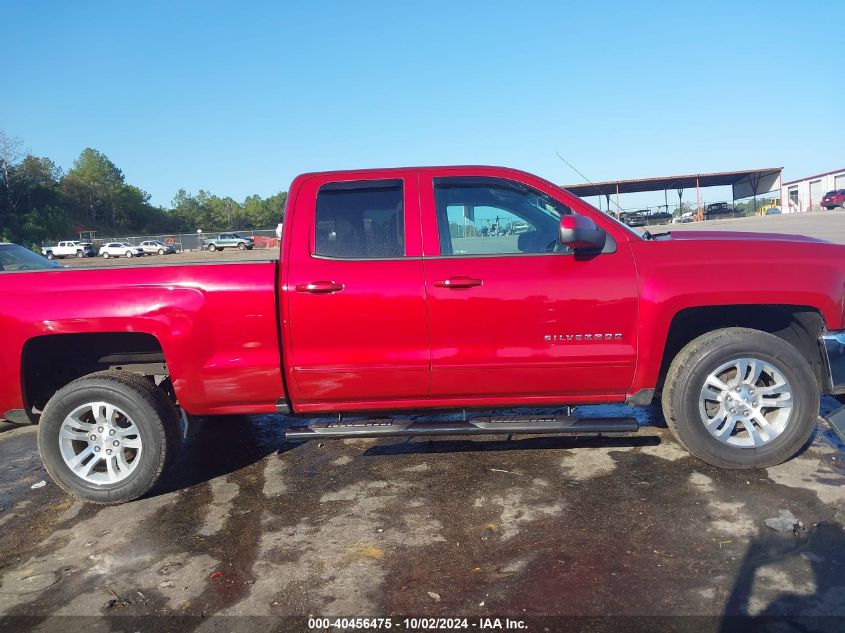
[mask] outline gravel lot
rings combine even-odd
[[[0,630],[94,628],[94,622],[46,616],[170,616],[136,621],[126,630],[207,629],[231,630],[246,620],[208,617],[213,615],[428,616],[712,616],[703,620],[679,620],[691,630],[724,630],[723,615],[813,616],[808,628],[836,630],[845,614],[845,447],[821,422],[812,446],[784,465],[757,471],[719,471],[687,455],[666,430],[657,407],[636,411],[644,429],[636,436],[613,438],[442,438],[434,440],[358,440],[286,444],[283,431],[291,420],[282,416],[231,417],[199,421],[184,444],[175,472],[155,495],[122,507],[106,508],[75,502],[50,482],[36,454],[35,428],[0,424],[0,619]],[[754,218],[667,227],[674,231],[713,227],[811,234],[845,242],[845,212],[807,216]],[[227,252],[121,260],[66,260],[68,266],[125,265],[230,259],[266,259],[269,252]],[[804,526],[781,533],[764,524],[783,510],[792,512]],[[583,407],[596,415],[628,415],[627,406]],[[277,626],[280,620],[249,620],[249,628]],[[592,630],[620,630],[619,622],[597,622]],[[838,405],[825,396],[823,413]],[[293,621],[279,631],[305,626]]]
[[[839,210],[814,213],[776,215],[770,216],[717,220],[695,223],[666,225],[657,227],[648,227],[653,232],[659,232],[667,230],[676,231],[717,230],[775,232],[780,233],[805,235],[838,243],[845,244],[845,211]]]

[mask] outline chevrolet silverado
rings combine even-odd
[[[38,421],[38,447],[49,474],[63,489],[94,503],[118,503],[142,496],[162,478],[179,446],[180,415],[281,413],[303,418],[334,416],[334,422],[314,422],[287,430],[289,439],[502,433],[605,433],[637,431],[635,418],[587,418],[571,415],[487,415],[449,423],[410,419],[401,412],[441,409],[487,409],[613,403],[645,406],[659,397],[667,424],[683,446],[703,461],[724,468],[762,467],[788,460],[810,439],[818,419],[820,393],[845,393],[845,247],[802,236],[708,231],[641,235],[552,183],[520,171],[495,167],[431,167],[315,173],[298,176],[290,187],[278,260],[90,269],[27,270],[0,274],[0,410],[8,419]]]

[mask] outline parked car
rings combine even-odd
[[[729,205],[725,202],[721,202],[717,203],[712,203],[707,205],[705,211],[705,220],[717,219],[721,219],[735,216],[737,212],[735,208]]]
[[[129,258],[135,256],[143,256],[145,253],[141,247],[135,246],[127,242],[109,242],[100,247],[99,253],[103,258],[107,259],[111,257],[125,257]]]
[[[168,245],[159,240],[147,240],[141,242],[139,246],[145,254],[153,255],[152,254],[164,255],[167,254],[173,254],[177,253],[175,245]]]
[[[669,211],[651,210],[644,210],[639,212],[639,214],[645,226],[660,225],[670,223],[672,220],[672,215]]]
[[[845,395],[845,247],[805,236],[690,230],[643,236],[554,184],[521,171],[490,167],[430,167],[313,173],[297,177],[290,186],[280,258],[270,261],[0,274],[0,413],[12,420],[38,419],[38,447],[49,474],[62,489],[93,502],[115,504],[145,495],[168,469],[178,451],[180,420],[197,416],[283,413],[298,416],[300,425],[286,428],[287,440],[450,435],[636,433],[636,417],[597,418],[576,405],[622,403],[644,407],[659,397],[668,427],[693,456],[720,468],[764,468],[787,460],[804,447],[816,428],[821,393]],[[533,227],[518,235],[464,236],[453,216],[474,205]],[[407,411],[575,405],[570,413],[485,414],[447,421],[408,416]],[[703,261],[740,274],[702,274]],[[841,431],[844,409],[826,416]],[[378,417],[352,418],[376,410]]]
[[[619,220],[624,223],[630,227],[641,227],[645,226],[645,222],[641,212],[636,212],[632,211],[630,212],[621,212],[619,216]]]
[[[234,232],[232,233],[221,233],[217,238],[203,239],[203,247],[211,251],[221,250],[225,248],[237,248],[240,250],[252,250],[255,245],[254,238],[240,235],[239,233]]]
[[[61,269],[62,265],[17,244],[5,243],[0,243],[0,272],[19,272],[40,270]]]
[[[821,206],[829,210],[839,207],[845,208],[845,189],[828,191],[821,200]]]
[[[97,253],[94,245],[88,242],[77,241],[61,241],[55,246],[50,246],[42,247],[42,254],[49,259],[54,259],[68,257],[75,257],[79,258],[90,257],[94,257]]]

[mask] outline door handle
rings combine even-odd
[[[333,281],[315,281],[304,284],[295,285],[295,290],[298,292],[306,292],[314,294],[329,294],[339,292],[344,289],[344,285]]]
[[[466,276],[458,276],[454,277],[451,277],[447,279],[434,282],[434,286],[439,288],[460,289],[465,289],[480,286],[483,284],[482,280]]]

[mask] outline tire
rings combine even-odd
[[[217,249],[217,248],[215,244],[209,244],[208,246],[208,250],[211,252],[215,252]]]
[[[779,337],[757,330],[745,328],[726,328],[707,333],[693,340],[678,353],[670,365],[663,387],[662,403],[665,420],[676,438],[691,454],[711,465],[728,469],[763,468],[781,463],[791,458],[808,442],[815,428],[819,409],[820,390],[809,362],[791,345]],[[706,427],[701,410],[705,384],[711,374],[740,358],[748,358],[772,369],[775,373],[764,370],[757,382],[751,384],[750,371],[746,370],[747,382],[737,394],[735,378],[722,381],[731,389],[726,392],[715,387],[705,393],[731,397],[735,407],[718,405],[711,399],[706,399],[705,411],[717,406],[729,417],[728,408],[754,412],[753,404],[772,396],[749,395],[749,389],[768,390],[767,385],[785,380],[788,387],[776,393],[789,393],[791,406],[783,409],[766,407],[765,420],[772,423],[773,432],[769,438],[763,436],[770,432],[751,422],[760,440],[753,446],[742,446],[737,444],[754,440],[741,420],[731,427],[737,429],[720,440]],[[731,418],[725,417],[725,423],[717,423],[714,432],[727,429]],[[713,412],[713,419],[719,418],[721,414]],[[732,367],[726,371],[738,372]],[[737,398],[748,397],[748,401]]]
[[[118,504],[141,497],[155,486],[172,463],[179,444],[179,426],[177,410],[164,392],[142,376],[122,371],[104,371],[85,376],[70,383],[58,391],[48,402],[41,415],[38,431],[38,448],[45,466],[53,481],[65,491],[86,501],[98,504]],[[84,453],[93,444],[87,440],[69,440],[60,438],[65,421],[72,412],[83,410],[78,419],[94,422],[89,429],[95,433],[98,429],[93,413],[83,411],[90,403],[106,403],[125,413],[128,418],[115,417],[115,429],[130,418],[137,432],[128,439],[118,434],[102,433],[102,443],[95,446],[101,449],[90,458],[83,459],[81,468],[90,467],[90,477],[108,478],[112,473],[99,471],[107,470],[105,459],[97,458],[116,436],[126,442],[140,443],[140,449],[132,455],[133,448],[120,448],[127,471],[121,476],[116,455],[108,460],[115,460],[113,473],[122,478],[114,481],[90,481],[73,471],[62,454]],[[76,422],[79,434],[86,436],[88,431],[81,430],[82,423]]]
[[[108,252],[104,252],[106,253],[103,253],[103,258],[106,259],[110,258],[110,254]]]
[[[246,244],[242,242],[239,242],[237,248],[242,251],[247,249]]]
[[[76,257],[79,258],[83,258],[84,256],[84,252],[80,250],[76,252]]]
[[[125,257],[129,258],[133,257],[133,255],[132,251],[128,250],[125,253]]]
[[[163,249],[159,249],[158,252],[159,255],[163,255],[165,254],[165,250]]]
[[[53,252],[52,251],[48,251],[46,255],[46,257],[50,260],[54,260],[55,258],[55,256]]]

